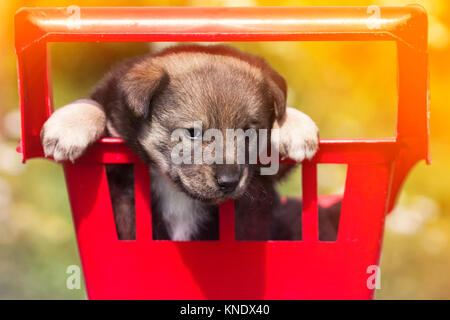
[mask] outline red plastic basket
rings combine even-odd
[[[18,61],[22,122],[22,137],[20,147],[24,160],[43,156],[39,136],[42,125],[52,112],[52,93],[47,56],[47,42],[140,41],[270,41],[341,40],[396,41],[398,52],[398,119],[396,137],[384,139],[349,140],[321,140],[320,150],[313,160],[303,163],[303,240],[291,242],[234,241],[233,202],[220,205],[220,241],[188,242],[154,241],[151,236],[150,191],[148,168],[118,139],[102,139],[74,164],[65,163],[64,168],[87,290],[89,298],[210,299],[234,299],[371,298],[374,290],[367,287],[368,267],[379,263],[385,215],[391,210],[402,182],[413,165],[421,159],[428,159],[428,105],[427,18],[423,9],[417,6],[401,7],[380,7],[380,17],[374,20],[365,7],[160,8],[81,8],[79,18],[74,24],[72,13],[65,8],[44,8],[22,9],[16,15],[16,49]],[[316,168],[319,163],[345,164],[348,168],[337,242],[322,242],[318,240],[317,179]],[[134,163],[137,241],[119,241],[116,234],[104,163]]]

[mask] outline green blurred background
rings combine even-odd
[[[24,165],[15,150],[20,133],[18,107],[16,60],[13,48],[13,18],[15,10],[24,6],[148,6],[313,5],[402,5],[411,3],[403,0],[358,1],[258,1],[254,0],[178,1],[13,1],[0,1],[0,47],[2,54],[0,67],[0,299],[85,299],[84,289],[70,290],[66,288],[67,266],[80,264],[61,166],[46,160],[33,160]],[[443,0],[416,1],[428,10],[430,22],[430,62],[432,99],[431,134],[431,154],[434,161],[431,167],[421,163],[415,167],[405,184],[397,207],[387,220],[381,267],[381,288],[375,292],[378,299],[450,299],[450,235],[450,200],[448,196],[450,176],[450,131],[447,124],[450,113],[448,106],[450,69],[450,3]],[[396,73],[395,46],[390,43],[322,43],[269,42],[265,43],[232,43],[237,47],[264,56],[289,82],[289,104],[300,108],[311,116],[319,125],[322,137],[377,137],[392,136],[395,131],[396,101]],[[108,44],[52,44],[52,66],[55,107],[88,95],[90,89],[113,63],[126,57],[158,50],[169,44],[162,43],[112,43]],[[319,169],[319,191],[325,194],[341,192],[345,179],[345,166],[321,165]],[[280,187],[284,194],[301,194],[298,173]]]

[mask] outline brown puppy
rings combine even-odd
[[[239,129],[268,130],[267,149],[270,141],[275,139],[271,132],[273,128],[280,129],[278,144],[282,155],[300,161],[313,156],[318,146],[318,131],[313,121],[301,112],[286,107],[286,84],[284,79],[261,58],[241,52],[229,46],[191,46],[172,47],[157,54],[133,59],[122,63],[111,70],[93,91],[90,100],[79,100],[56,111],[46,123],[42,131],[42,141],[46,155],[52,156],[58,161],[76,159],[103,134],[123,138],[132,149],[151,167],[152,212],[155,227],[153,231],[155,239],[189,240],[218,238],[217,204],[230,199],[236,199],[236,209],[237,239],[266,240],[271,238],[271,224],[281,219],[273,220],[273,212],[281,207],[274,183],[289,170],[284,167],[274,175],[260,175],[261,164],[253,163],[226,163],[225,158],[231,152],[234,157],[238,151],[234,148],[228,148],[229,142],[223,142],[224,151],[223,163],[176,163],[173,159],[173,151],[179,143],[190,146],[210,128],[227,135],[227,129]],[[133,179],[131,167],[108,165],[107,169],[119,239],[135,239],[133,194]],[[184,136],[177,140],[173,140],[173,131],[183,128]],[[250,145],[246,151],[246,157],[252,152]],[[201,141],[202,147],[207,147],[209,142]]]

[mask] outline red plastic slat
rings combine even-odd
[[[135,198],[136,230],[136,240],[148,239],[152,239],[152,229],[151,208],[150,179],[149,170],[147,166],[138,164],[134,166],[135,186]]]
[[[303,228],[302,233],[302,240],[306,242],[317,242],[319,238],[318,235],[318,210],[317,187],[317,164],[306,161],[302,163],[302,188],[303,192],[302,213],[302,224]]]
[[[228,201],[224,203],[219,207],[219,232],[221,241],[231,242],[235,242],[235,224],[234,205],[234,201]]]

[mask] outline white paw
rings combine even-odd
[[[287,107],[286,112],[286,116],[282,123],[275,123],[273,127],[275,129],[279,129],[279,137],[273,139],[279,139],[273,143],[278,143],[279,147],[279,151],[282,158],[289,158],[297,162],[301,162],[305,159],[311,159],[317,152],[319,144],[319,129],[311,118],[305,114],[291,107]]]
[[[73,161],[81,156],[91,144],[97,140],[104,134],[105,128],[106,118],[102,107],[94,101],[87,99],[81,99],[73,102],[56,110],[46,122],[41,131],[41,141],[44,151],[46,157],[53,157],[57,162],[68,160]]]

